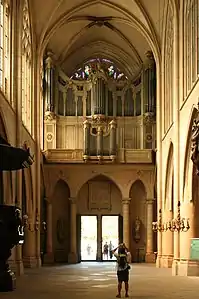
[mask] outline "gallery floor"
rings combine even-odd
[[[14,292],[8,293],[0,293],[0,298],[15,299],[52,299],[57,298],[61,299],[70,298],[86,298],[90,299],[97,298],[107,299],[111,298],[115,298],[116,292],[116,284],[115,263],[107,262],[102,263],[83,263],[76,265],[45,267],[41,269],[36,269],[26,270],[25,275],[17,279],[17,288]],[[181,299],[194,299],[198,298],[198,289],[199,277],[171,277],[171,269],[156,269],[154,265],[138,264],[133,264],[131,269],[130,286],[130,298],[141,299],[164,298]]]

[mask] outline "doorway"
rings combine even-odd
[[[114,216],[110,215],[112,216],[102,216],[102,257],[103,261],[109,260],[108,261],[114,260],[113,261],[117,259],[112,255],[111,249],[112,250],[118,246],[119,240],[119,216]]]
[[[95,261],[97,257],[97,216],[81,216],[81,261]]]

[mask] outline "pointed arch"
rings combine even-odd
[[[198,112],[195,106],[193,106],[190,115],[190,117],[188,125],[186,140],[186,144],[185,149],[184,158],[183,185],[183,199],[182,197],[183,201],[185,198],[191,201],[192,199],[192,186],[193,174],[194,166],[193,168],[193,163],[191,160],[191,139],[193,122],[196,117],[198,113]]]
[[[147,190],[145,185],[141,179],[136,179],[132,184],[130,189],[129,192],[129,198],[133,198],[132,193],[133,188],[136,186],[145,193],[146,196],[147,194]]]
[[[76,194],[78,194],[83,185],[89,181],[92,180],[96,179],[100,177],[110,181],[114,183],[120,192],[122,196],[123,194],[122,189],[120,185],[109,175],[105,175],[102,173],[103,174],[99,173],[98,174],[94,174],[90,176],[91,177],[85,179],[81,185],[77,188]]]
[[[32,61],[33,59],[32,46],[32,38],[30,22],[29,5],[28,0],[24,0],[23,6],[22,9],[22,26],[21,31],[22,29],[21,36],[21,61],[22,83],[22,120],[25,126],[28,130],[31,134],[32,132],[33,111],[32,94],[33,65]]]
[[[56,190],[60,188],[64,188],[66,190],[67,188],[67,194],[69,199],[70,195],[70,189],[68,183],[64,180],[60,178],[60,179],[57,180],[54,186],[54,192],[52,193],[56,192]]]

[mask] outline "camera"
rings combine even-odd
[[[11,254],[11,249],[16,245],[24,243],[24,229],[22,223],[20,215],[20,211],[21,212],[19,208],[15,206],[4,205],[0,205],[0,240],[1,244],[0,249],[0,292],[11,291],[16,288],[16,279],[14,273],[10,269],[7,261]]]

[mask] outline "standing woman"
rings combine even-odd
[[[131,261],[131,257],[130,253],[126,247],[125,244],[120,244],[118,247],[113,250],[113,253],[114,255],[117,259],[117,268],[118,286],[118,293],[116,297],[121,299],[122,282],[126,283],[125,284],[125,297],[129,297],[128,290],[129,292],[129,271],[130,267],[129,264]],[[116,251],[118,248],[118,253],[116,253]]]

